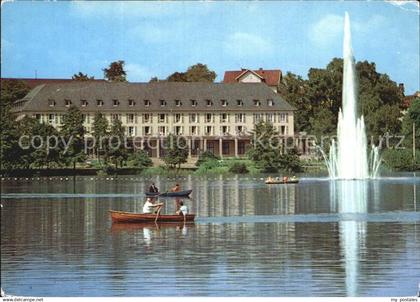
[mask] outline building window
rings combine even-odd
[[[215,154],[215,149],[214,142],[207,142],[207,149],[210,153]]]
[[[198,114],[194,113],[190,114],[190,123],[198,123]]]
[[[263,114],[257,113],[255,114],[254,115],[254,123],[258,123],[258,122],[262,121],[263,118],[262,115]]]
[[[221,113],[220,118],[220,122],[223,123],[229,122],[229,114],[225,113]]]
[[[135,121],[135,114],[127,114],[127,123],[134,123]]]
[[[159,116],[159,123],[164,123],[166,120],[166,114],[161,114],[157,115]]]
[[[286,126],[280,126],[280,133],[281,135],[285,135],[286,133]]]
[[[55,114],[49,114],[48,117],[48,121],[51,125],[51,123],[55,123]]]
[[[221,126],[221,131],[222,135],[228,135],[229,133],[229,127],[227,126]]]
[[[199,130],[198,126],[191,126],[191,135],[199,135],[199,133],[198,128]]]
[[[98,107],[102,107],[104,104],[103,100],[97,100],[97,105]]]
[[[166,135],[166,131],[167,133],[166,128],[165,126],[160,126],[159,129],[159,135],[163,136]]]
[[[243,101],[241,100],[237,100],[237,106],[238,106],[242,107],[243,105]]]
[[[196,107],[197,105],[197,101],[195,100],[191,100],[191,105],[192,107]]]
[[[175,106],[178,107],[182,106],[182,102],[179,100],[175,100]]]
[[[143,114],[143,122],[146,123],[152,122],[151,121],[151,114]]]
[[[243,113],[239,113],[235,115],[235,122],[238,123],[245,123],[245,114]]]
[[[88,104],[87,100],[81,100],[81,105],[82,107],[86,107]]]
[[[150,135],[152,134],[151,127],[149,126],[145,126],[143,129],[144,135]]]
[[[149,107],[151,103],[150,104],[150,100],[144,100],[144,105],[145,107]]]
[[[226,107],[228,104],[227,100],[221,100],[221,103],[222,107]]]
[[[166,101],[164,100],[160,100],[160,106],[162,107],[166,106]]]
[[[279,122],[283,123],[287,123],[288,121],[288,113],[280,113],[279,116]]]
[[[207,107],[209,107],[213,105],[213,102],[210,100],[208,100],[206,101]]]
[[[177,123],[183,122],[182,121],[182,115],[180,114],[175,114],[174,118],[174,122]]]
[[[65,105],[66,107],[70,107],[72,104],[71,100],[65,100]]]
[[[261,105],[261,104],[260,100],[254,100],[254,104],[256,107],[260,107]]]
[[[238,144],[238,154],[240,155],[244,155],[245,153],[245,142],[243,141],[239,141]]]
[[[54,107],[56,104],[55,100],[50,99],[48,102],[50,107]]]
[[[111,121],[119,120],[120,119],[119,114],[111,114]]]
[[[213,133],[213,126],[206,126],[205,130],[206,128],[205,134],[208,135],[212,135]]]
[[[236,134],[239,134],[237,135],[242,134],[244,133],[244,126],[236,126]]]
[[[270,107],[274,106],[274,101],[272,99],[268,99],[267,101],[267,105]]]
[[[272,123],[274,122],[274,114],[272,113],[267,113],[266,116],[266,121]]]
[[[208,123],[212,122],[213,119],[212,118],[213,115],[210,113],[208,113],[205,115],[206,119],[207,124]]]
[[[127,128],[127,132],[128,136],[135,136],[136,134],[136,127],[130,126]]]
[[[226,141],[222,142],[222,153],[223,155],[227,155],[230,153],[229,146],[230,148],[230,143],[228,142],[224,142]]]
[[[181,126],[176,126],[175,129],[175,135],[183,135],[183,127]]]
[[[119,106],[119,101],[115,99],[113,101],[113,105],[114,107]]]
[[[35,114],[36,121],[37,119],[40,123],[41,119],[41,114]]]
[[[128,104],[130,108],[131,107],[135,106],[135,101],[133,100],[128,100]]]

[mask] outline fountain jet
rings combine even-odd
[[[376,178],[379,169],[380,161],[377,147],[372,146],[371,158],[369,164],[367,150],[367,142],[365,130],[365,125],[363,116],[357,117],[357,89],[355,79],[355,62],[351,45],[350,17],[346,11],[344,21],[343,61],[344,63],[343,74],[342,107],[339,112],[337,130],[337,141],[332,141],[328,160],[325,158],[330,177],[333,179],[359,179]]]

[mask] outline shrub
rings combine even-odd
[[[143,170],[145,168],[153,166],[153,162],[152,161],[148,155],[144,150],[140,150],[130,155],[128,159],[127,164],[129,167],[133,167],[138,168]]]
[[[220,160],[220,157],[219,157],[215,155],[211,152],[210,151],[206,151],[199,155],[199,159],[197,161],[195,165],[198,166],[199,166],[204,163],[210,161],[215,161]]]
[[[381,155],[382,155],[383,163],[387,168],[398,171],[414,171],[420,169],[420,149],[416,154],[416,161],[414,164],[413,159],[412,150],[408,149],[390,149],[383,151]]]
[[[249,171],[247,167],[244,163],[235,162],[229,169],[229,172],[237,174],[244,174],[249,173]]]

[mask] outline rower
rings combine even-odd
[[[171,192],[179,192],[180,190],[180,185],[177,183],[171,190]]]
[[[151,214],[156,213],[158,216],[164,204],[162,203],[154,203],[154,199],[148,197],[143,207],[143,213],[146,214]]]
[[[158,193],[159,191],[159,190],[155,185],[153,182],[149,188],[149,192],[152,193]]]

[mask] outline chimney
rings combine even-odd
[[[403,95],[404,95],[404,83],[399,83],[399,88]]]

